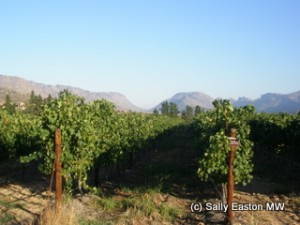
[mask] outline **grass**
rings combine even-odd
[[[127,219],[140,218],[151,218],[170,222],[174,222],[178,215],[183,211],[177,207],[172,206],[159,191],[160,191],[160,188],[146,189],[148,188],[137,188],[132,190],[127,188],[120,189],[120,193],[125,193],[129,197],[111,196],[105,196],[100,198],[93,202],[93,207],[98,207],[104,210],[107,210],[115,212],[123,213]]]
[[[73,208],[72,205],[69,208],[67,205],[67,210],[63,210],[60,212],[56,212],[55,208],[54,207],[50,207],[45,210],[41,215],[38,222],[39,225],[60,225],[64,224],[65,225],[80,225],[79,221],[75,212],[74,207]]]
[[[6,201],[2,199],[0,199],[0,206],[2,206],[6,208],[7,209],[13,209],[17,208],[22,209],[24,205],[18,203],[14,203],[7,201]]]
[[[113,199],[110,197],[103,197],[98,203],[103,209],[108,210],[119,210],[120,208],[120,206],[119,202],[114,199]]]
[[[92,220],[80,219],[79,222],[80,225],[111,225],[115,224],[113,222],[105,221]]]
[[[0,219],[0,224],[5,224],[10,222],[16,219],[17,218],[13,215],[7,212],[8,210],[13,209],[18,209],[16,208],[22,209],[23,207],[23,205],[18,203],[14,203],[1,199],[0,200],[0,207],[5,209],[4,212],[1,212]]]
[[[181,212],[182,211],[178,209],[168,205],[161,205],[159,208],[159,212],[161,213],[162,217],[166,219],[168,221],[174,222],[176,218],[180,215]]]
[[[0,224],[3,224],[8,223],[14,220],[15,220],[15,216],[10,214],[5,214],[4,216],[0,216]]]

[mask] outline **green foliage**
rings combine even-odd
[[[82,98],[73,95],[67,91],[60,92],[59,98],[51,101],[43,110],[41,118],[44,131],[41,135],[45,143],[45,148],[32,154],[27,157],[23,157],[23,161],[28,161],[34,159],[38,159],[42,162],[40,167],[43,172],[48,174],[51,173],[54,157],[54,148],[53,135],[56,128],[62,129],[62,160],[63,168],[62,173],[66,181],[67,187],[71,188],[73,182],[76,181],[80,190],[86,186],[87,174],[88,170],[90,170],[94,163],[94,159],[109,148],[112,131],[109,126],[112,123],[110,115],[115,113],[113,106],[109,103],[105,101],[96,101],[85,105]]]
[[[163,101],[165,102],[162,102],[161,107],[160,111],[161,109],[161,114],[164,115],[169,115],[170,112],[169,107],[169,102],[168,101]]]
[[[131,112],[125,113],[116,111],[114,105],[104,100],[85,103],[83,99],[68,92],[69,91],[64,91],[59,94],[58,98],[53,99],[50,97],[42,103],[40,96],[36,96],[32,91],[30,101],[32,105],[29,109],[30,113],[25,113],[17,112],[13,115],[9,114],[6,110],[0,110],[0,148],[0,160],[12,159],[17,160],[19,157],[21,162],[26,163],[34,160],[38,162],[40,171],[49,175],[52,171],[54,160],[54,131],[59,127],[62,131],[62,172],[65,182],[67,191],[71,191],[75,183],[80,191],[83,188],[91,189],[87,186],[87,180],[88,172],[93,168],[97,168],[101,164],[118,163],[120,159],[130,158],[136,152],[149,146],[156,137],[182,122],[182,120],[159,115],[155,115]]]
[[[67,91],[62,91],[57,99],[52,99],[51,102],[44,106],[42,111],[40,117],[23,114],[17,122],[24,125],[16,133],[12,132],[12,137],[6,136],[2,136],[7,139],[4,145],[10,148],[10,152],[17,151],[25,142],[27,147],[20,152],[21,161],[25,163],[34,160],[38,160],[40,170],[46,174],[50,174],[53,166],[54,156],[54,143],[53,138],[55,129],[59,127],[62,131],[62,173],[65,180],[67,190],[71,191],[75,182],[77,185],[78,189],[87,188],[87,179],[88,171],[99,166],[103,163],[114,163],[129,156],[143,148],[147,147],[151,140],[167,129],[179,123],[177,120],[173,121],[169,118],[157,115],[150,115],[132,112],[124,113],[118,113],[112,104],[104,100],[84,103],[84,99],[74,95]],[[18,135],[27,133],[26,138],[18,139]],[[9,117],[9,115],[4,113],[3,115]],[[10,147],[6,144],[11,143]]]
[[[5,101],[3,107],[9,114],[14,114],[16,111],[16,107],[14,103],[13,104],[9,95],[6,95]]]
[[[181,116],[184,120],[189,121],[191,121],[192,120],[194,115],[193,113],[193,109],[192,107],[187,105],[185,110],[183,110]]]
[[[36,116],[32,115],[25,115],[20,113],[16,113],[18,114],[15,114],[14,118],[16,122],[16,126],[18,127],[18,132],[15,132],[15,143],[14,143],[16,151],[16,156],[19,157],[25,156],[41,149],[44,144],[42,137],[45,132],[42,127],[42,124],[40,118]]]
[[[253,165],[251,161],[253,154],[252,150],[253,144],[249,139],[250,129],[249,125],[247,123],[247,117],[254,112],[252,108],[233,108],[233,107],[228,100],[215,100],[212,105],[216,108],[212,111],[204,114],[200,114],[195,120],[194,124],[200,134],[200,139],[199,141],[203,147],[204,152],[203,157],[199,162],[198,176],[205,181],[209,179],[213,179],[223,183],[225,183],[228,169],[227,160],[230,149],[230,143],[227,137],[228,135],[229,128],[234,127],[238,130],[237,138],[241,145],[236,150],[236,157],[234,163],[235,182],[246,184],[252,179],[251,173],[253,169]]]
[[[261,113],[253,116],[249,118],[249,123],[251,127],[251,138],[255,143],[256,146],[262,149],[282,156],[296,162],[300,160],[299,146],[300,144],[300,115],[296,114],[292,115],[284,113],[270,114],[265,113]]]
[[[0,200],[0,213],[1,211],[0,218],[0,224],[15,224],[12,222],[17,220],[16,219],[15,215],[13,215],[7,212],[8,211],[15,209],[23,209],[23,205],[18,203],[13,203],[15,202],[8,201],[1,199]]]
[[[178,107],[176,103],[171,102],[169,106],[169,113],[170,117],[174,117],[174,118],[178,116],[179,112],[179,111]]]
[[[0,206],[4,207],[8,209],[18,209],[16,208],[22,209],[23,207],[23,205],[21,204],[8,201],[1,199],[0,200]]]
[[[1,215],[0,218],[0,224],[5,224],[10,223],[16,219],[14,215],[10,214],[4,214],[6,215]]]
[[[42,133],[40,120],[34,116],[27,116],[18,112],[13,115],[8,114],[5,110],[0,110],[0,122],[3,126],[0,126],[0,150],[1,148],[0,157],[0,161],[11,159],[15,159],[21,156],[29,154],[38,149],[42,146],[40,136],[41,132]]]
[[[162,197],[160,193],[153,189],[139,189],[130,191],[130,196],[122,199],[111,197],[103,197],[96,202],[97,205],[106,210],[117,211],[121,211],[128,212],[135,215],[138,214],[142,216],[149,217],[157,214],[161,215],[163,219],[167,221],[174,222],[174,221],[182,211],[178,207],[174,208],[170,203],[162,201]],[[122,192],[128,192],[129,190],[122,189]]]
[[[204,112],[204,108],[203,110],[199,105],[196,105],[194,112],[194,116],[196,116],[202,112]]]
[[[16,124],[14,119],[13,116],[9,115],[7,111],[1,110],[0,111],[0,124],[1,122],[0,131],[0,150],[1,148],[0,155],[0,161],[6,160],[15,156],[15,148],[14,144],[15,140],[15,136]]]
[[[166,115],[174,118],[178,117],[179,110],[177,104],[173,102],[169,103],[168,101],[164,101],[161,105],[161,113],[162,115]]]
[[[154,109],[153,112],[154,115],[158,115],[159,113],[157,109]]]
[[[172,118],[164,115],[160,115],[158,116],[153,116],[150,118],[153,124],[153,128],[154,138],[163,133],[165,133],[169,130],[182,124],[183,124],[183,120],[180,118]]]
[[[26,107],[25,112],[31,114],[36,115],[40,115],[42,111],[42,108],[44,104],[44,101],[41,95],[35,95],[35,93],[32,89],[30,96],[30,97],[27,103],[26,102]]]

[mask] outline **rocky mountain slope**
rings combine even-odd
[[[145,110],[138,107],[133,104],[122,94],[115,92],[92,92],[75,87],[60,85],[48,85],[26,80],[20,77],[0,75],[0,102],[4,100],[6,95],[9,94],[12,100],[16,102],[21,101],[25,102],[29,97],[30,93],[33,89],[36,94],[40,94],[41,96],[46,97],[50,94],[55,97],[62,90],[67,89],[73,93],[85,98],[88,101],[92,101],[98,99],[105,99],[115,104],[117,109],[127,111],[129,110],[138,112],[145,111],[151,112],[155,109],[160,110],[163,101],[153,108],[149,110]],[[234,106],[238,107],[248,105],[253,105],[258,112],[265,112],[272,113],[276,112],[297,113],[300,111],[300,91],[288,94],[269,93],[263,94],[260,98],[253,100],[245,97],[241,97],[236,100],[232,99],[231,100]],[[201,92],[179,92],[165,101],[173,102],[177,104],[180,111],[184,110],[187,105],[194,107],[197,105],[207,110],[213,108],[212,103],[214,99],[210,96]]]
[[[245,97],[241,97],[236,100],[231,99],[232,104],[237,107],[239,107],[247,105],[251,105],[255,106],[257,112],[264,112],[271,113],[282,112],[294,114],[300,112],[300,91],[297,92],[286,94],[268,93],[261,96],[261,97],[254,100]],[[213,108],[212,103],[214,99],[208,95],[200,92],[182,92],[176,94],[172,97],[164,101],[173,102],[178,105],[180,111],[184,110],[186,105],[194,107],[197,105],[207,110]],[[160,110],[162,102],[152,109],[152,111],[155,109]]]
[[[170,98],[165,100],[165,101],[172,102],[176,103],[180,111],[184,110],[187,104],[188,105],[194,107],[198,105],[203,108],[205,109],[209,109],[213,108],[213,107],[212,103],[214,99],[208,95],[205,94],[201,92],[181,92],[176,94]],[[160,110],[162,102],[152,109],[152,111],[155,109]]]
[[[35,94],[39,94],[43,97],[47,97],[49,94],[56,97],[58,93],[63,90],[66,89],[77,95],[84,97],[88,101],[92,101],[98,99],[105,99],[115,104],[117,109],[126,111],[130,110],[135,111],[143,111],[143,110],[134,105],[123,95],[119,93],[113,92],[92,92],[78,88],[69,86],[59,85],[47,85],[30,81],[24,79],[19,77],[11,76],[0,75],[0,87],[3,91],[2,92],[7,94],[12,93],[15,95],[27,95],[33,90]]]
[[[297,113],[300,111],[300,91],[299,91],[292,93],[288,94],[268,93],[261,96],[260,98],[253,100],[244,97],[240,98],[237,100],[232,100],[234,106],[238,107],[242,106],[249,105],[249,104],[254,106],[258,112],[267,112],[272,113],[276,112]]]

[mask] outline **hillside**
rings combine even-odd
[[[205,94],[201,92],[181,92],[176,94],[170,98],[165,100],[165,101],[172,102],[176,103],[180,111],[184,110],[187,104],[188,105],[194,107],[198,105],[203,108],[205,109],[209,109],[213,108],[213,107],[212,103],[214,99],[208,95]],[[151,110],[155,109],[159,110],[161,107],[162,102],[155,107]]]
[[[257,112],[263,112],[272,113],[283,112],[292,114],[300,112],[300,91],[299,91],[288,94],[268,93],[262,95],[261,97],[254,100],[246,97],[241,97],[236,100],[231,99],[231,101],[235,107],[239,107],[249,105],[253,105],[256,109]],[[178,105],[180,111],[184,110],[187,105],[194,107],[197,105],[205,109],[209,109],[213,108],[212,103],[214,99],[208,95],[200,92],[182,92],[176,94],[170,98],[164,101],[173,102]],[[150,110],[152,111],[155,109],[160,110],[162,102],[152,109]]]
[[[113,92],[92,92],[78,88],[69,86],[59,85],[48,85],[26,80],[20,77],[0,75],[0,88],[3,90],[9,90],[8,94],[12,95],[12,99],[22,99],[24,102],[23,97],[29,95],[32,90],[37,94],[43,97],[47,97],[49,94],[56,97],[58,93],[63,90],[66,89],[79,96],[84,97],[87,101],[91,101],[99,99],[105,99],[115,104],[117,109],[126,111],[130,110],[135,111],[143,111],[143,110],[134,105],[123,95],[119,93]],[[15,96],[23,96],[22,98]],[[0,97],[4,97],[3,96],[2,94]],[[6,94],[4,94],[5,99]]]
[[[28,98],[31,90],[34,90],[36,94],[40,94],[42,97],[46,97],[50,94],[55,97],[62,90],[67,89],[75,94],[85,98],[87,101],[91,101],[99,99],[105,99],[115,104],[117,109],[126,111],[130,110],[140,112],[144,111],[151,112],[155,109],[160,110],[162,101],[152,109],[146,110],[140,108],[131,103],[124,95],[116,92],[93,92],[70,86],[58,85],[48,85],[26,80],[20,77],[0,75],[0,102],[4,100],[8,93],[11,97],[12,101],[16,102],[21,101],[25,102]],[[246,97],[241,97],[236,100],[232,99],[231,100],[234,106],[238,107],[248,105],[252,105],[256,107],[257,112],[262,112],[275,113],[277,112],[296,113],[300,112],[300,91],[299,91],[288,94],[268,93],[261,95],[261,97],[254,100]],[[175,102],[178,106],[180,111],[184,110],[187,105],[194,107],[197,105],[207,110],[213,108],[212,103],[214,99],[210,96],[204,93],[194,91],[196,92],[180,92],[169,98],[163,101]]]
[[[1,87],[0,88],[0,102],[4,102],[7,95],[9,95],[11,97],[11,101],[14,102],[24,102],[29,98],[29,94],[23,94],[18,92],[14,90],[8,89]]]
[[[240,98],[237,100],[232,100],[234,106],[238,107],[242,106],[249,105],[249,104],[254,106],[258,112],[266,112],[270,113],[281,112],[292,113],[296,113],[300,111],[300,91],[298,91],[293,93],[287,94],[269,93],[263,94],[260,98],[253,100],[244,97]]]

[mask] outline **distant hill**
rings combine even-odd
[[[117,109],[126,111],[130,110],[140,112],[152,112],[155,108],[159,110],[163,101],[153,108],[149,110],[144,110],[134,105],[122,94],[114,92],[92,92],[75,87],[59,85],[47,85],[26,80],[20,77],[0,75],[0,102],[5,100],[5,96],[9,94],[13,102],[26,102],[32,89],[36,94],[40,94],[42,97],[46,97],[50,94],[55,97],[60,91],[67,89],[75,94],[85,98],[88,101],[92,101],[98,99],[105,99],[115,104]],[[253,100],[245,97],[241,97],[236,100],[230,99],[234,106],[238,107],[248,105],[253,105],[258,112],[265,112],[272,113],[276,112],[297,113],[300,111],[300,91],[288,94],[269,93],[263,94],[260,98]],[[214,99],[208,95],[201,92],[181,92],[164,101],[175,102],[181,111],[185,109],[186,105],[194,107],[197,105],[205,109],[209,109],[213,108],[212,103]]]
[[[292,113],[290,114],[298,113],[300,110],[300,91],[298,91],[293,93],[287,94],[269,93],[263,94],[260,98],[253,100],[244,97],[240,98],[237,100],[232,100],[233,105],[237,107],[248,105],[253,105],[259,113],[260,112],[266,112],[270,113],[281,112]]]
[[[43,97],[47,97],[50,93],[53,96],[57,96],[58,93],[63,90],[66,89],[79,96],[84,97],[87,101],[91,101],[99,99],[105,99],[115,104],[117,109],[127,111],[129,110],[134,111],[144,111],[138,107],[134,105],[123,95],[119,93],[113,92],[92,92],[78,88],[69,86],[59,85],[47,85],[26,80],[22,78],[14,76],[10,76],[0,75],[0,88],[4,94],[0,95],[0,97],[5,99],[5,93],[10,93],[12,99],[21,99],[24,101],[23,97],[28,96],[32,90],[36,93],[34,94],[39,94]],[[23,96],[22,98],[15,96]]]
[[[214,107],[213,106],[212,103],[214,99],[208,95],[205,94],[201,92],[181,92],[174,95],[174,96],[170,98],[165,100],[165,101],[172,102],[176,103],[180,111],[184,110],[187,104],[188,105],[194,107],[198,105],[202,108],[206,109],[210,109]],[[160,110],[163,100],[162,102],[152,109],[150,110],[152,111],[155,109]]]
[[[292,114],[300,112],[300,91],[288,94],[284,94],[268,93],[263,95],[259,98],[254,100],[244,97],[240,97],[238,100],[230,99],[235,107],[239,107],[247,105],[251,105],[255,106],[257,112],[266,112],[270,113],[283,112]],[[209,109],[213,108],[212,103],[214,99],[208,95],[200,92],[182,92],[176,94],[170,98],[164,101],[173,102],[178,105],[180,111],[184,110],[187,105],[194,107],[197,105],[205,109]],[[155,109],[160,110],[162,102],[148,112],[152,111]]]
[[[6,98],[7,94],[8,95],[11,97],[11,101],[16,103],[21,102],[26,102],[28,100],[29,96],[29,94],[23,94],[13,90],[4,88],[2,87],[0,87],[0,102],[4,102]]]

